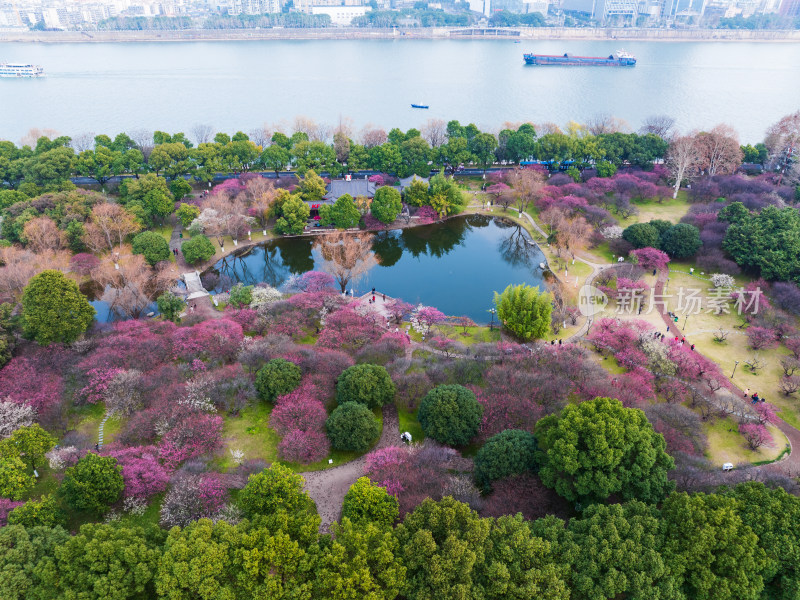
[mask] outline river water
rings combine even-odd
[[[744,142],[760,142],[767,126],[785,114],[800,109],[800,43],[628,42],[625,47],[639,58],[636,68],[525,67],[522,52],[607,55],[618,49],[618,41],[590,41],[370,40],[279,41],[69,44],[0,43],[0,62],[30,62],[44,66],[48,77],[38,80],[0,79],[0,137],[17,142],[31,128],[50,128],[71,136],[86,132],[114,134],[139,128],[189,132],[199,122],[231,133],[282,121],[288,130],[298,114],[331,124],[350,117],[358,128],[369,123],[384,127],[420,127],[427,118],[456,119],[492,130],[507,121],[554,122],[562,126],[569,120],[585,121],[598,114],[612,114],[638,128],[645,117],[654,114],[671,114],[684,130],[728,122],[738,130]],[[429,110],[410,109],[411,102],[431,105]]]
[[[378,291],[414,304],[422,303],[434,307],[451,316],[465,315],[480,323],[489,323],[494,291],[501,292],[510,284],[526,283],[544,288],[543,275],[539,265],[545,259],[538,246],[531,244],[527,232],[511,222],[480,215],[453,218],[438,224],[377,233],[372,244],[378,264],[352,285],[356,296],[374,288]],[[285,284],[290,276],[321,269],[321,258],[312,238],[300,237],[276,240],[227,257],[211,268],[221,277],[220,289],[229,289],[232,282],[240,281],[249,285],[264,281],[277,288]]]

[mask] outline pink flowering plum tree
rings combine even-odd
[[[635,263],[645,269],[656,269],[660,270],[665,268],[669,262],[669,257],[666,253],[651,247],[636,249],[630,251],[630,256]]]
[[[279,456],[284,460],[304,464],[308,464],[322,460],[330,453],[330,443],[325,432],[316,429],[308,430],[292,429],[285,434],[278,445]]]
[[[223,422],[221,416],[192,412],[180,412],[174,416],[174,422],[162,438],[158,445],[159,456],[167,468],[174,469],[187,459],[203,455],[213,451],[220,447],[222,442],[222,426]]]
[[[318,339],[318,345],[325,348],[339,349],[349,352],[354,352],[366,344],[379,338],[383,332],[375,322],[357,313],[351,308],[347,307],[339,310],[330,315],[326,319],[324,327]]]
[[[105,449],[104,453],[117,459],[118,463],[122,468],[122,474],[125,485],[124,494],[125,499],[131,497],[146,499],[165,490],[169,481],[169,474],[159,461],[157,449],[153,446],[139,446],[117,449],[112,447]]]
[[[743,436],[751,450],[756,450],[762,446],[772,446],[774,441],[766,426],[760,423],[748,423],[739,425],[739,433]]]
[[[192,327],[179,328],[172,337],[173,347],[173,353],[176,358],[189,362],[196,358],[211,361],[229,362],[235,359],[243,338],[242,326],[231,319],[224,318],[204,321]]]
[[[769,328],[757,326],[751,326],[747,328],[746,333],[750,348],[757,350],[773,348],[777,345],[777,341],[775,331]]]

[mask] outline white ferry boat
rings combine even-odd
[[[0,63],[0,78],[25,78],[40,77],[44,76],[44,71],[42,67],[37,65],[18,63]]]

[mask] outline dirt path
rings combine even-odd
[[[340,466],[325,470],[301,473],[306,482],[305,489],[316,503],[318,512],[321,518],[321,527],[324,531],[335,521],[339,520],[344,497],[351,485],[360,477],[364,475],[365,457],[362,457]],[[383,430],[380,438],[374,449],[382,448],[401,444],[397,411],[394,405],[388,405],[383,407]]]

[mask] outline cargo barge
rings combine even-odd
[[[631,53],[621,50],[607,57],[577,56],[567,52],[563,55],[548,55],[526,54],[523,55],[525,63],[529,65],[554,66],[636,66],[636,59]]]

